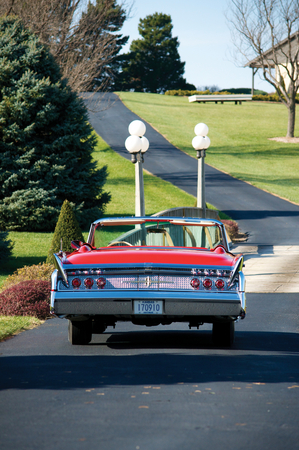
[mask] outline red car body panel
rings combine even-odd
[[[225,250],[220,247],[213,251],[207,250],[177,249],[161,249],[155,248],[129,247],[107,248],[92,250],[86,246],[68,256],[68,262],[75,265],[98,264],[102,262],[106,264],[135,264],[141,263],[166,264],[218,266],[234,266],[235,256],[225,252]]]

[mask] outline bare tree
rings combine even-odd
[[[0,15],[13,14],[17,16],[39,36],[41,42],[49,46],[51,52],[61,67],[62,76],[68,79],[68,82],[72,89],[78,93],[95,89],[94,79],[99,78],[99,74],[109,66],[115,56],[118,36],[109,31],[109,18],[111,14],[111,9],[116,7],[116,0],[97,0],[97,8],[88,0],[1,0]],[[127,13],[126,8],[130,11],[130,6],[124,2],[118,7],[124,21]],[[109,76],[102,77],[102,83],[97,85],[96,90],[105,90],[109,82]]]
[[[274,87],[281,101],[288,109],[288,120],[287,137],[294,137],[296,104],[295,100],[299,85],[298,80],[299,29],[299,0],[231,0],[227,16],[233,37],[233,41],[239,54],[248,66],[262,69],[264,78]]]

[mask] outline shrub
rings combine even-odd
[[[54,263],[53,253],[58,252],[61,248],[61,239],[62,241],[62,247],[63,251],[72,251],[71,244],[71,240],[77,240],[84,241],[84,238],[73,210],[69,202],[65,200],[62,206],[58,220],[55,229],[51,246],[48,255],[47,259],[47,263]]]
[[[228,91],[215,91],[211,92],[210,90],[198,91],[200,90],[183,90],[179,89],[177,90],[169,90],[165,92],[165,95],[178,96],[183,96],[202,95],[227,95],[232,93]]]
[[[50,311],[50,307],[49,303],[51,284],[49,281],[31,280],[26,280],[5,290],[0,293],[0,315],[9,316],[32,316],[41,319],[46,319],[49,315]]]
[[[277,102],[281,102],[277,93],[269,93],[271,94],[263,95],[254,95],[253,98],[254,101],[260,101]],[[295,101],[297,103],[299,103],[299,96],[297,93]]]
[[[8,232],[0,232],[0,267],[4,262],[8,261],[7,260],[11,255],[13,245],[12,241],[8,239]]]
[[[7,277],[2,286],[1,290],[6,289],[21,282],[29,280],[36,280],[49,281],[54,268],[52,264],[45,263],[41,263],[37,265],[25,266],[16,270],[13,274]]]
[[[225,226],[227,232],[229,236],[232,240],[239,235],[239,228],[238,223],[232,220],[221,220],[221,221]]]

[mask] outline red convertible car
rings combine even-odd
[[[198,327],[205,323],[213,324],[213,340],[216,345],[229,346],[234,342],[235,321],[245,317],[245,279],[242,271],[243,256],[231,254],[224,225],[218,220],[170,217],[133,217],[102,219],[92,223],[87,242],[72,241],[73,252],[67,253],[62,252],[55,254],[56,268],[52,275],[51,300],[51,312],[57,316],[69,320],[69,341],[73,344],[87,344],[92,340],[92,335],[104,332],[107,326],[114,326],[119,321],[129,321],[134,324],[147,326],[166,325],[175,322],[186,322],[191,327]]]

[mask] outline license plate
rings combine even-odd
[[[163,310],[163,301],[151,300],[135,300],[134,303],[134,313],[137,314],[162,314]]]

